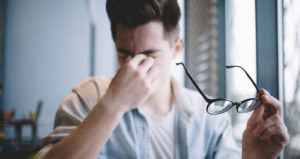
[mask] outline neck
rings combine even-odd
[[[157,87],[156,91],[154,91],[150,97],[145,101],[144,105],[143,105],[145,109],[151,113],[156,115],[159,116],[163,116],[167,114],[171,110],[173,103],[173,98],[171,86],[171,78],[167,79],[169,80],[166,80],[159,85]]]

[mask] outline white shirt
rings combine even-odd
[[[174,136],[175,128],[174,130],[175,120],[175,106],[173,105],[171,110],[169,113],[164,116],[156,116],[156,115],[149,112],[145,109],[142,107],[140,107],[140,111],[145,117],[148,123],[149,129],[150,142],[149,149],[149,154],[151,159],[173,159],[174,157],[174,149],[175,141]]]

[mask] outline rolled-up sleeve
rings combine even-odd
[[[85,114],[82,110],[82,108],[78,108],[81,104],[79,99],[76,94],[77,93],[71,93],[70,95],[65,98],[56,113],[54,128],[53,132],[52,132],[41,139],[40,144],[41,149],[36,156],[36,158],[44,158],[46,154],[51,148],[52,146],[62,139],[70,134],[81,122],[84,118],[84,114]]]
[[[36,158],[41,159],[39,158],[44,158],[48,151],[58,142],[65,137],[67,137],[85,118],[93,108],[101,96],[99,92],[108,86],[103,86],[99,90],[99,81],[95,81],[95,79],[91,79],[86,81],[85,81],[80,84],[74,88],[72,92],[66,97],[65,97],[56,113],[53,132],[52,132],[41,139],[40,144],[41,150],[37,153]],[[107,79],[103,84],[107,83]],[[99,79],[99,80],[101,84],[101,79]]]

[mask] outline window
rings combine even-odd
[[[220,43],[217,42],[219,31],[217,26],[222,26],[218,18],[219,15],[223,15],[221,11],[218,7],[220,3],[216,0],[190,0],[185,2],[185,25],[186,31],[185,35],[186,47],[186,54],[185,59],[188,69],[189,70],[199,86],[205,93],[215,97],[220,91],[218,91],[217,86],[218,81],[224,81],[223,77],[218,77],[219,70],[223,70],[224,66],[217,62],[220,57],[218,50]],[[188,79],[186,83],[188,88],[195,89],[192,83]]]
[[[238,65],[243,67],[250,75],[255,81],[256,77],[256,49],[255,16],[255,0],[227,0],[225,5],[226,9],[226,65]],[[231,99],[234,101],[240,101],[248,98],[255,97],[256,91],[252,84],[242,70],[238,69],[228,69],[226,72],[226,92],[227,98]],[[233,132],[237,142],[241,145],[243,131],[245,130],[247,121],[251,114],[252,113],[244,113],[246,114],[237,113],[235,109],[231,109],[231,113],[233,128]]]
[[[290,136],[290,141],[286,148],[286,158],[300,158],[300,1],[296,0],[284,0],[284,13],[283,18],[284,32],[283,30],[284,36],[283,35],[284,45],[284,87],[286,115],[286,121],[288,128]]]
[[[256,91],[243,73],[239,70],[232,69],[225,71],[219,61],[226,61],[226,65],[239,65],[245,68],[249,73],[251,77],[257,81],[258,87],[267,89],[272,95],[284,103],[285,113],[284,119],[288,128],[291,138],[283,158],[300,158],[300,51],[300,1],[296,0],[281,0],[273,1],[251,0],[204,0],[202,1],[190,0],[186,2],[186,34],[187,38],[186,43],[187,51],[186,61],[188,68],[200,87],[210,95],[220,97],[220,87],[226,84],[226,97],[236,101],[254,96]],[[252,113],[242,114],[237,114],[235,110],[231,110],[230,114],[232,118],[233,129],[236,140],[240,144],[247,120]],[[214,7],[216,7],[217,18],[216,25],[211,25],[214,20]],[[222,46],[219,37],[226,37],[224,41],[226,45]],[[225,53],[226,58],[222,57],[222,49],[227,51]],[[213,56],[215,52],[211,50],[215,46],[217,57]],[[187,87],[193,88],[188,81]],[[216,45],[212,45],[213,40],[216,40]],[[227,29],[222,33],[222,27]],[[226,16],[220,18],[221,14]],[[219,71],[224,71],[220,75]],[[225,19],[225,23],[221,22]],[[222,77],[226,74],[226,78]],[[225,10],[224,15],[222,10]]]

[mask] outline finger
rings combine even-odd
[[[135,66],[137,66],[135,67],[139,66],[142,61],[146,58],[148,57],[143,54],[139,54],[135,56],[131,59],[130,63]]]
[[[271,94],[265,89],[262,88],[259,90],[260,94],[263,94],[271,96]]]
[[[262,123],[257,126],[253,132],[253,135],[256,136],[260,136],[264,131],[266,129],[277,124],[281,124],[280,122],[282,121],[280,116],[277,114],[276,114],[272,116],[263,121]]]
[[[281,108],[281,103],[275,98],[273,96],[267,95],[262,95],[261,97],[264,103],[268,104],[273,105],[279,108],[280,106]]]
[[[154,59],[151,57],[147,57],[144,61],[143,59],[143,63],[142,61],[139,67],[140,67],[140,68],[143,72],[147,72],[151,67],[151,65],[152,67],[154,63]]]
[[[276,131],[275,130],[275,125],[274,125],[270,127],[263,132],[262,135],[261,134],[259,138],[262,140],[264,140],[272,136],[272,132]]]
[[[273,126],[272,126],[266,129],[262,135],[260,137],[261,140],[263,140],[267,139],[272,136],[274,136],[274,139],[279,143],[287,143],[289,139],[289,135],[288,135],[287,131],[285,131],[284,125],[275,125]]]
[[[261,106],[257,106],[259,107],[255,109],[252,114],[248,121],[247,126],[248,127],[254,128],[258,126],[257,125],[261,123],[262,121],[262,119],[265,107]]]
[[[159,72],[159,68],[156,66],[152,66],[154,67],[151,67],[147,73],[147,77],[151,80],[149,81],[153,81],[158,74]]]
[[[263,95],[267,95],[271,96],[269,92],[266,90],[262,88],[261,88],[258,93],[259,94],[256,94],[257,99],[258,98],[262,96]]]
[[[282,115],[282,109],[281,104],[277,99],[272,96],[268,95],[262,95],[261,98],[263,102],[264,103],[268,105],[266,106],[272,106],[270,107],[278,111],[279,114]],[[276,113],[275,111],[274,113]]]

